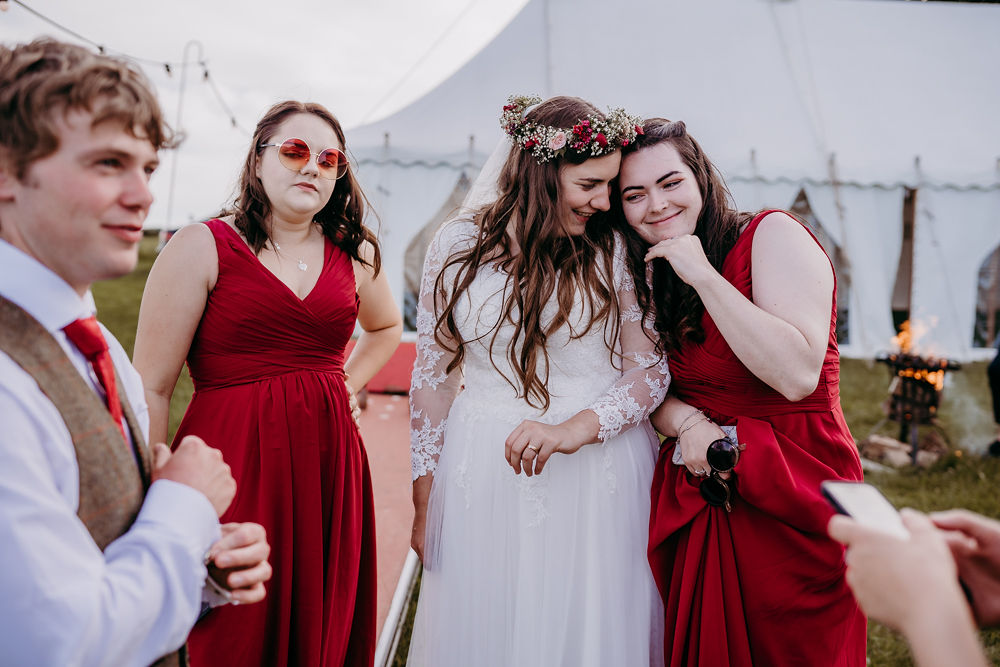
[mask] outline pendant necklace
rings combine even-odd
[[[309,266],[304,262],[302,258],[297,258],[297,268],[301,271],[305,272]],[[276,242],[272,240],[271,242],[276,251],[281,251],[281,246]]]

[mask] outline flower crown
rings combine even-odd
[[[522,150],[530,150],[540,165],[568,152],[589,158],[607,154],[629,144],[639,134],[643,134],[641,119],[627,114],[622,108],[611,109],[605,118],[590,116],[581,120],[570,128],[559,128],[526,121],[523,116],[528,108],[541,102],[542,98],[535,96],[510,96],[501,116],[501,127]]]

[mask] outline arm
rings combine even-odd
[[[410,412],[411,460],[413,482],[414,521],[411,537],[411,545],[422,560],[426,522],[426,512],[433,476],[442,449],[447,419],[451,406],[462,387],[463,377],[461,368],[446,372],[452,355],[435,341],[436,307],[442,306],[447,295],[435,293],[435,284],[451,248],[449,228],[460,224],[453,223],[442,228],[431,243],[425,261],[416,313],[417,331],[416,358],[413,369],[409,396]]]
[[[402,317],[393,297],[384,272],[375,277],[371,266],[353,261],[357,291],[359,299],[358,321],[363,331],[343,369],[350,379],[347,383],[350,393],[355,394],[354,389],[363,387],[384,366],[398,346],[403,328]],[[366,241],[360,248],[363,257],[369,262],[374,258],[374,248]]]
[[[528,476],[541,472],[551,455],[557,452],[568,454],[579,450],[583,445],[605,441],[640,423],[663,401],[668,389],[670,378],[666,360],[655,353],[655,342],[646,335],[641,310],[638,305],[631,276],[625,267],[621,243],[616,243],[615,271],[614,282],[620,310],[619,341],[623,367],[622,376],[593,404],[561,424],[550,425],[528,419],[513,430],[505,442],[506,456],[515,473],[525,472]]]
[[[206,225],[196,224],[180,229],[161,251],[150,271],[145,287],[139,313],[133,361],[142,378],[150,416],[150,443],[167,442],[169,403],[178,377],[205,308],[208,296],[218,277],[218,259],[212,231]]]
[[[754,375],[790,400],[800,400],[815,390],[827,348],[833,293],[833,274],[829,261],[819,246],[799,223],[783,213],[772,213],[761,221],[755,234],[752,252],[753,301],[748,300],[709,264],[698,237],[688,235],[666,240],[650,248],[646,260],[661,257],[669,261],[679,277],[695,289],[726,341],[740,360]]]
[[[903,518],[911,536],[907,541],[860,525],[848,517],[837,515],[831,519],[828,530],[832,538],[846,545],[847,581],[863,610],[872,617],[902,632],[910,643],[916,663],[921,667],[960,665],[985,667],[987,663],[980,646],[971,613],[959,587],[956,566],[944,537],[924,515],[904,509]]]
[[[77,494],[74,480],[79,478],[70,437],[53,405],[27,391],[8,391],[0,384],[0,414],[4,415],[0,438],[0,586],[0,638],[4,647],[4,660],[14,664],[76,665],[149,664],[182,644],[200,611],[205,573],[203,555],[219,534],[216,511],[202,492],[163,478],[152,485],[133,526],[102,553],[76,515]],[[4,366],[1,375],[6,383],[14,372]]]

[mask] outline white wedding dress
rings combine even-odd
[[[434,474],[427,519],[425,563],[408,664],[417,667],[643,667],[662,664],[662,608],[646,558],[651,479],[658,444],[647,416],[665,397],[670,374],[646,335],[618,238],[612,280],[620,302],[621,324],[614,361],[605,342],[605,328],[598,323],[583,338],[571,338],[568,325],[548,340],[550,409],[543,414],[526,403],[494,366],[515,379],[506,357],[514,327],[505,322],[496,333],[493,358],[488,354],[502,306],[507,275],[492,265],[482,267],[456,308],[456,323],[466,342],[464,368],[445,373],[452,355],[434,342],[433,287],[447,257],[472,245],[478,228],[466,219],[444,225],[432,242],[426,260],[417,317],[418,341],[410,398],[413,476]],[[554,454],[539,476],[516,475],[504,457],[505,439],[525,418],[557,424],[589,407],[599,415],[601,444],[586,445],[571,455]],[[578,326],[587,311],[580,297],[568,321]],[[557,306],[553,299],[543,312],[549,322]],[[447,269],[445,285],[452,286],[453,272]]]

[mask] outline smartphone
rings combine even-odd
[[[879,490],[869,484],[862,482],[828,480],[821,483],[821,491],[837,512],[851,517],[863,525],[880,530],[900,538],[907,539],[909,535],[897,510]]]

